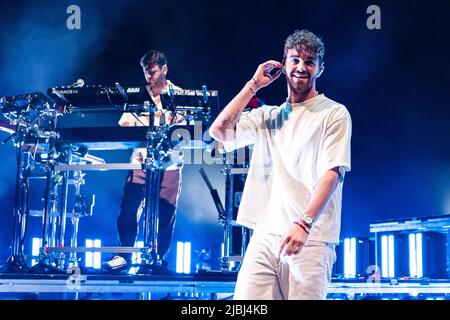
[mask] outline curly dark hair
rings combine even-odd
[[[319,64],[323,64],[324,60],[325,47],[321,38],[320,38],[313,33],[305,29],[301,30],[295,30],[292,34],[288,36],[285,42],[284,50],[283,63],[284,64],[287,55],[287,51],[294,48],[298,51],[304,51],[312,53],[319,58]]]

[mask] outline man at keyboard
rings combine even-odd
[[[177,204],[181,188],[181,172],[183,164],[180,157],[171,156],[172,163],[166,168],[161,177],[159,207],[159,220],[157,240],[158,245],[157,252],[161,260],[163,267],[167,267],[167,259],[174,231]],[[131,170],[128,175],[125,182],[123,197],[121,203],[119,216],[117,220],[117,224],[120,246],[133,247],[137,236],[138,226],[144,203],[145,193],[145,172],[141,170]],[[175,121],[177,122],[182,119],[172,119],[172,113],[163,108],[160,95],[163,91],[180,90],[166,78],[168,71],[167,60],[163,52],[153,50],[146,53],[141,59],[140,63],[147,83],[146,88],[150,97],[156,106],[156,110],[154,118],[154,125],[156,126]],[[149,113],[136,114],[127,112],[123,114],[119,121],[120,126],[149,126]],[[127,270],[131,265],[131,253],[121,253],[102,265],[105,270]],[[134,150],[130,160],[134,163],[143,163],[146,157],[146,148],[139,148]]]

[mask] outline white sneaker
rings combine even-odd
[[[127,267],[127,262],[123,257],[119,256],[114,256],[111,260],[106,262],[102,264],[102,268],[108,270],[113,270],[122,269],[126,267]]]

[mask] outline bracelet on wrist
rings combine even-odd
[[[309,235],[310,233],[309,229],[302,223],[297,221],[296,221],[293,223],[303,229],[305,233]]]

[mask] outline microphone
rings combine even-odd
[[[282,72],[282,69],[275,66],[271,64],[268,64],[264,69],[264,75],[270,78],[271,79],[275,78],[276,76]]]
[[[78,79],[78,80],[69,86],[69,88],[79,88],[83,87],[85,83],[83,79]]]
[[[115,82],[115,85],[121,95],[124,99],[126,101],[128,101],[128,97],[125,91],[122,87],[118,82]]]

